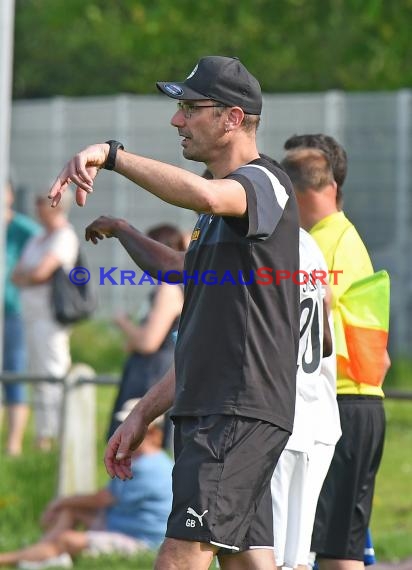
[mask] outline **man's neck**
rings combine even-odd
[[[323,219],[333,214],[338,212],[335,197],[332,192],[329,197],[324,194],[326,193],[319,193],[308,190],[310,191],[299,193],[301,192],[296,193],[299,209],[300,219],[301,225],[306,231],[310,231],[313,227]]]
[[[302,219],[302,226],[305,230],[309,232],[314,226],[327,217],[333,214],[338,212],[338,209],[328,210],[329,211],[324,210],[323,212],[306,212],[304,217]]]
[[[206,165],[215,179],[221,179],[242,166],[249,163],[254,160],[259,158],[259,152],[258,152],[255,139],[251,139],[250,136],[243,136],[238,138],[223,148],[221,152],[216,155],[216,158]]]

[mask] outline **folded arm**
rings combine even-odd
[[[20,287],[26,287],[44,283],[50,280],[53,274],[62,264],[61,260],[53,253],[49,253],[44,256],[39,264],[34,267],[27,267],[21,262],[18,263],[14,270],[12,277],[13,283]]]
[[[46,508],[41,517],[41,521],[42,525],[46,526],[51,523],[59,512],[66,509],[70,509],[71,511],[88,510],[94,511],[98,509],[105,508],[115,503],[114,497],[106,487],[94,493],[81,495],[75,495],[57,498],[49,503]]]

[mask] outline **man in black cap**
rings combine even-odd
[[[176,347],[175,366],[138,404],[108,442],[105,459],[108,474],[125,479],[131,476],[130,465],[132,451],[139,445],[150,422],[170,407],[175,426],[175,464],[173,476],[174,499],[165,539],[155,567],[162,570],[207,569],[216,553],[223,569],[274,569],[270,478],[293,427],[297,353],[299,333],[299,289],[289,277],[299,268],[297,208],[289,179],[282,170],[259,155],[256,144],[256,132],[263,102],[259,83],[236,58],[211,56],[202,58],[184,82],[158,82],[158,89],[179,102],[171,121],[181,137],[184,157],[206,164],[214,179],[203,178],[180,168],[126,152],[117,140],[90,146],[69,161],[49,192],[54,206],[70,182],[77,184],[77,204],[84,205],[100,168],[112,169],[168,203],[200,212],[186,256],[151,240],[121,219],[100,217],[86,229],[86,239],[96,243],[105,237],[116,237],[140,267],[156,276],[158,271],[180,273],[176,280],[185,282],[185,299]]]

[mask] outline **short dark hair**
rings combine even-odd
[[[152,227],[146,232],[147,236],[175,250],[180,251],[185,251],[184,237],[182,233],[179,228],[171,224],[160,224]]]
[[[258,115],[245,114],[243,120],[242,125],[244,130],[249,133],[252,132],[252,133],[257,131],[260,123],[260,116]]]
[[[317,191],[321,191],[326,185],[334,182],[334,178],[333,171],[328,156],[321,150],[313,148],[297,148],[297,149],[289,151],[281,162],[281,165],[288,175],[296,192],[305,192],[309,187]]]
[[[245,113],[243,119],[242,123],[242,127],[245,132],[250,133],[257,132],[258,128],[260,124],[260,115],[254,115]],[[228,106],[224,106],[220,107],[216,107],[214,110],[215,116],[221,116],[225,110],[229,108]]]
[[[343,147],[331,136],[319,133],[316,134],[292,135],[284,144],[284,149],[288,151],[300,148],[314,148],[319,149],[325,153],[330,163],[334,178],[337,184],[337,204],[340,209],[343,202],[342,187],[346,178],[347,172],[347,154]]]

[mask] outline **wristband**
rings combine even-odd
[[[124,145],[121,143],[115,140],[109,140],[105,142],[110,145],[110,147],[108,155],[106,160],[103,166],[103,168],[108,170],[112,170],[116,167],[115,166],[116,157],[118,149],[124,150]]]

